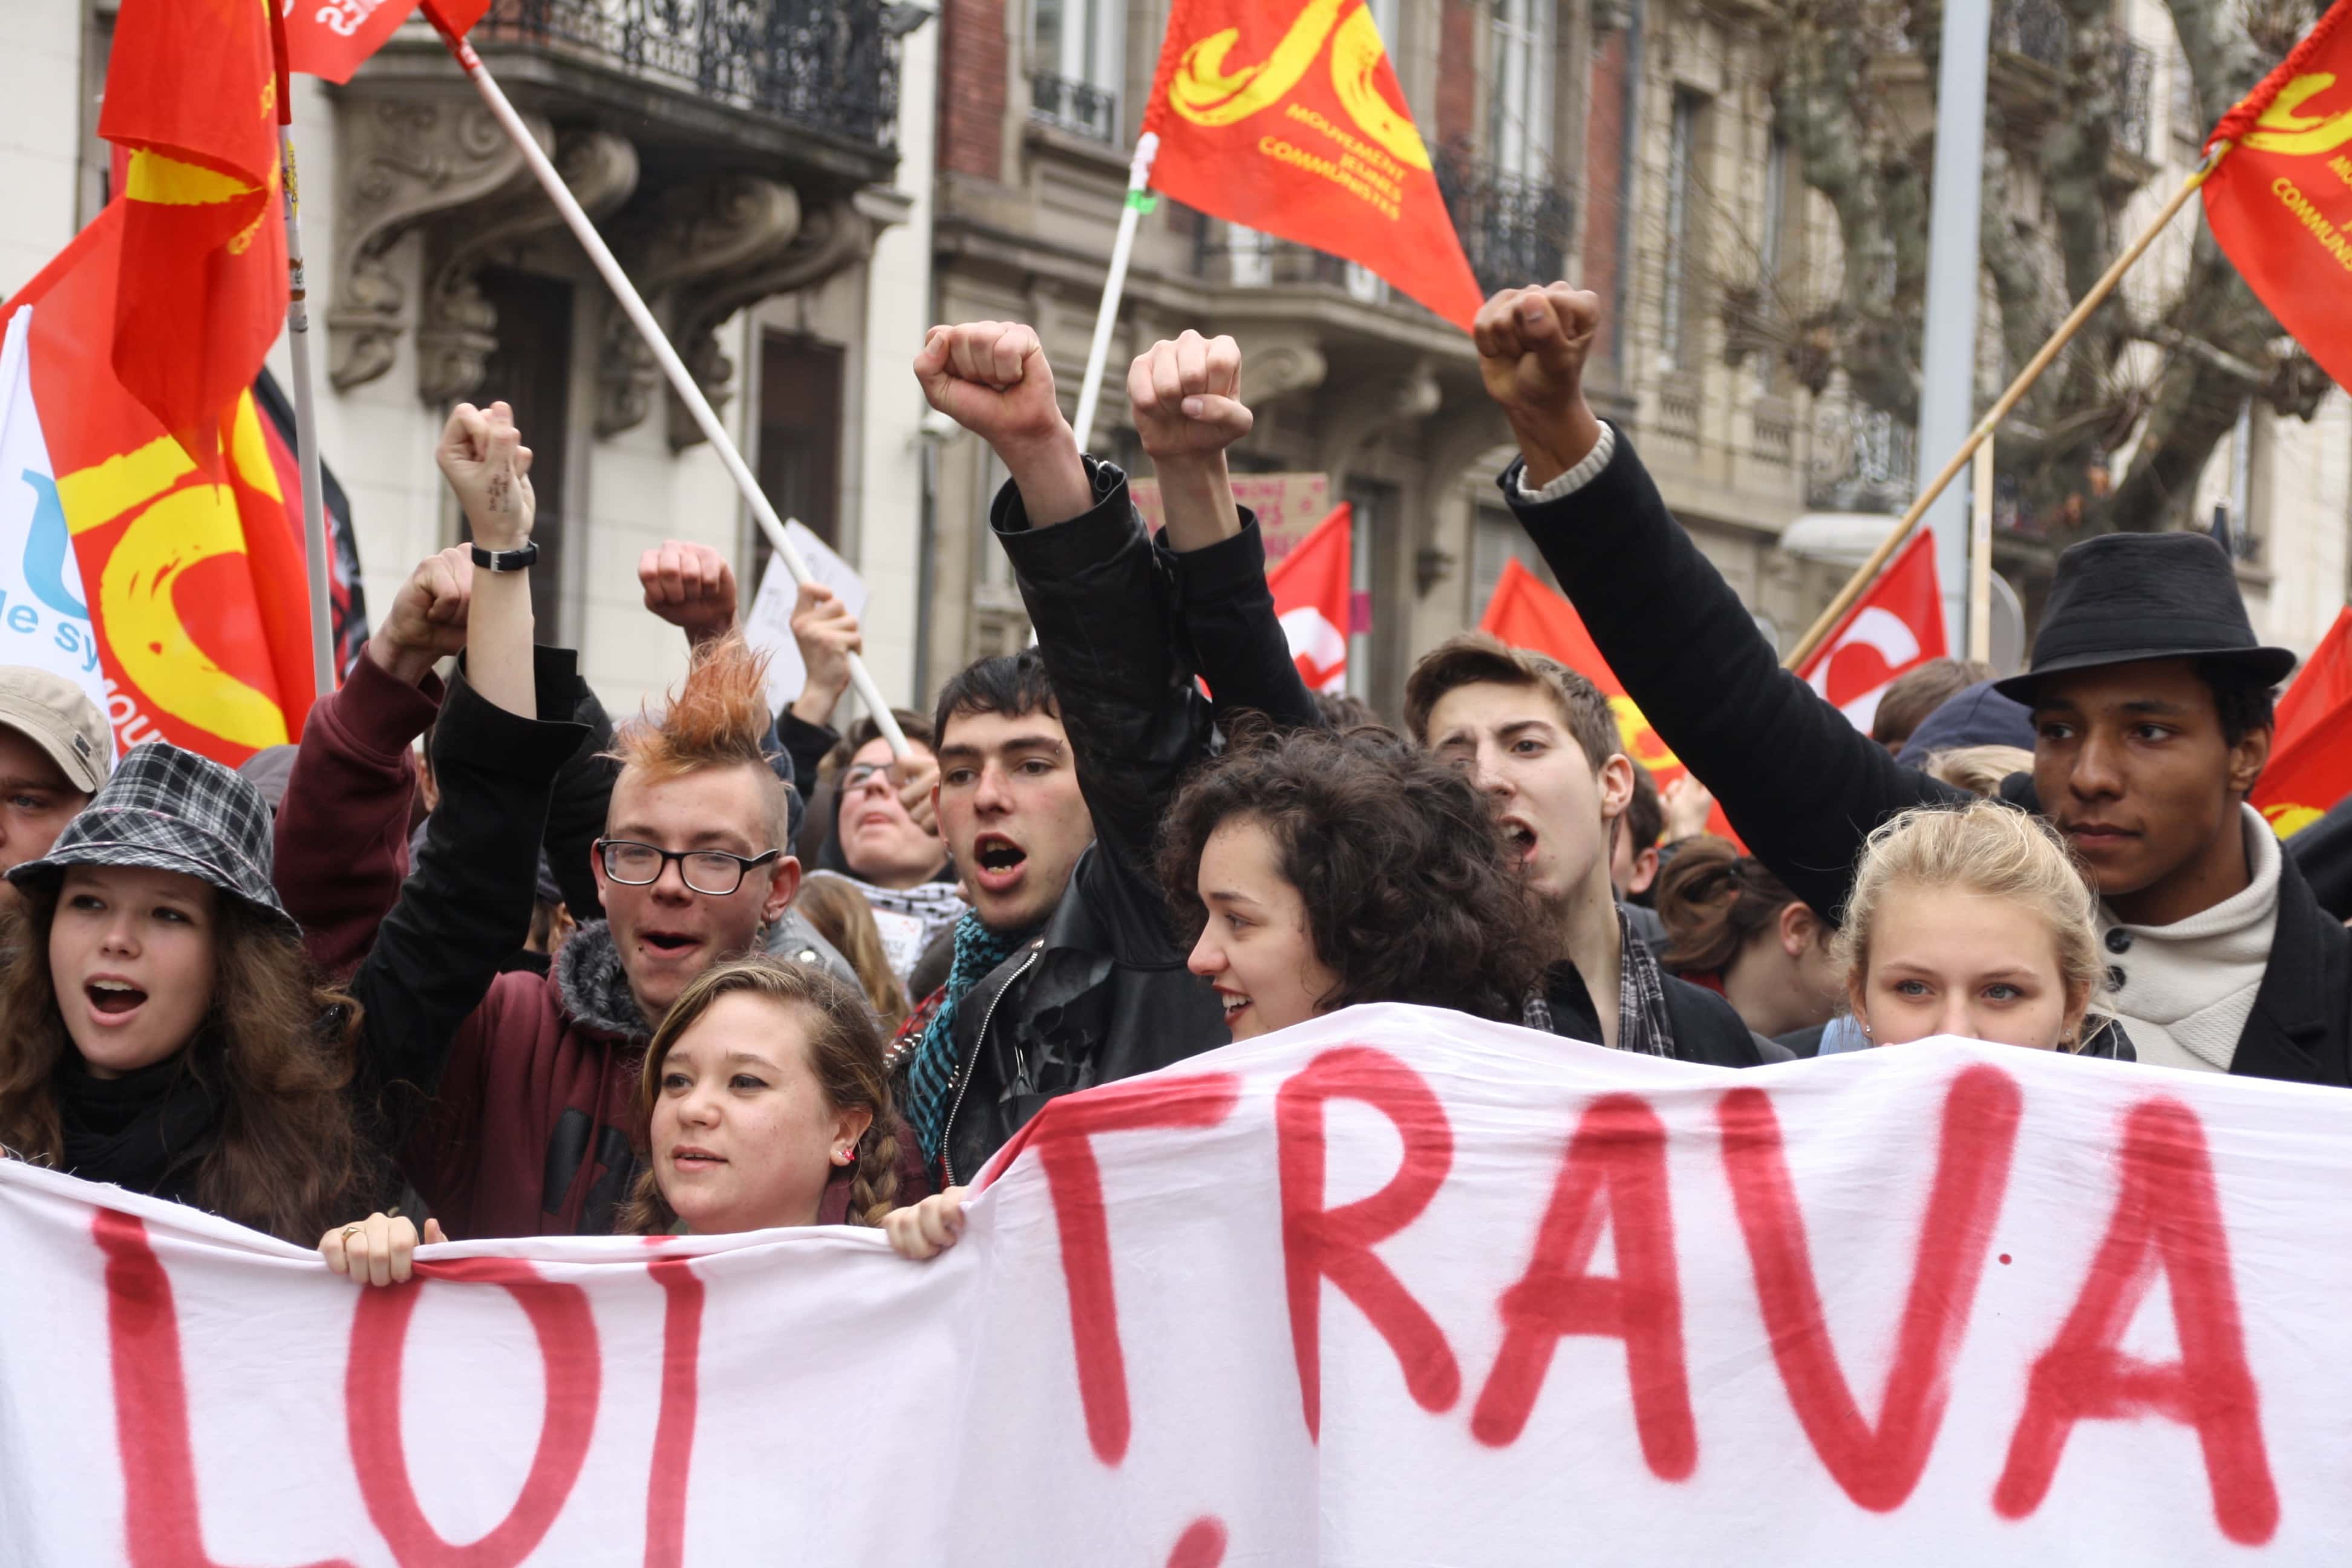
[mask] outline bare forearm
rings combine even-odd
[[[1032,527],[1044,528],[1070,521],[1090,510],[1096,502],[1075,434],[1064,421],[1053,437],[1018,447],[1001,447],[996,449],[1020,495]]]
[[[1241,525],[1223,451],[1220,450],[1202,456],[1155,461],[1169,544],[1179,553],[1196,551],[1240,534]]]
[[[475,576],[467,637],[467,680],[480,696],[505,711],[526,720],[537,719],[533,658],[534,623],[528,571],[496,573],[478,570]]]

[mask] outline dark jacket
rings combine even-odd
[[[1964,803],[1969,795],[1900,763],[1780,665],[1737,596],[1673,519],[1622,429],[1610,462],[1590,484],[1551,503],[1529,504],[1519,498],[1517,461],[1502,475],[1503,490],[1581,616],[1599,650],[1663,740],[1712,790],[1751,851],[1826,919],[1841,910],[1863,842],[1875,826],[1913,805]],[[2277,928],[2269,964],[2232,1063],[2234,1074],[2340,1085],[2352,1084],[2352,943],[2341,923],[2321,909],[2292,855],[2282,858]],[[2030,776],[2018,774],[2003,787],[2003,799],[2034,809]]]
[[[1788,1058],[1763,1050],[1770,1042],[1751,1031],[1723,995],[1670,974],[1659,973],[1675,1060],[1724,1067],[1746,1068]],[[1602,1039],[1598,1015],[1582,977],[1572,964],[1562,963],[1551,966],[1545,993],[1556,1035],[1594,1043]]]
[[[1097,503],[1087,514],[1045,530],[1031,529],[1016,489],[1008,482],[992,510],[994,534],[1012,558],[1055,694],[1097,835],[1040,935],[975,984],[958,1005],[954,1026],[958,1067],[950,1092],[940,1176],[964,1184],[1052,1097],[1150,1071],[1228,1042],[1213,991],[1191,973],[1151,862],[1156,832],[1182,774],[1210,750],[1213,711],[1193,680],[1204,677],[1224,707],[1252,707],[1289,726],[1317,723],[1316,709],[1294,666],[1265,583],[1263,542],[1248,515],[1239,537],[1182,555],[1153,543],[1130,506],[1123,472],[1088,459]]]

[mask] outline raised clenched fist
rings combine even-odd
[[[493,551],[518,549],[530,541],[535,512],[535,497],[528,476],[532,454],[521,442],[509,405],[501,400],[482,410],[468,403],[459,403],[451,413],[436,452],[436,462],[458,498],[478,544]]]
[[[715,548],[704,544],[671,540],[642,554],[637,571],[646,609],[685,631],[690,642],[697,644],[723,635],[736,625],[739,586],[731,566]]]
[[[1057,402],[1052,372],[1036,332],[1019,323],[982,321],[931,328],[913,368],[932,407],[979,436],[1003,454],[1072,440]]]
[[[1584,398],[1581,383],[1584,366],[1598,332],[1601,310],[1597,294],[1556,283],[1500,291],[1479,310],[1473,327],[1486,390],[1508,417],[1528,461],[1527,480],[1538,487],[1573,466],[1598,442],[1600,427]]]
[[[1129,404],[1144,451],[1159,464],[1216,454],[1250,433],[1254,416],[1237,399],[1242,353],[1229,335],[1209,340],[1188,329],[1173,341],[1161,341],[1132,362],[1129,375]]]
[[[469,545],[456,545],[424,559],[396,594],[390,610],[369,640],[368,652],[383,669],[410,685],[419,683],[438,659],[465,651],[473,574]]]

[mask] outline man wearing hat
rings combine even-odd
[[[0,666],[0,872],[47,855],[68,822],[87,805],[107,777],[111,745],[103,714],[79,685],[68,678],[31,666]],[[17,897],[12,886],[0,881],[0,900],[12,901]]]
[[[2291,652],[2258,645],[2224,552],[2203,534],[2104,534],[2063,553],[2027,672],[1997,686],[2033,713],[2035,767],[2005,782],[2002,799],[2044,815],[2074,847],[2100,892],[2110,1000],[2143,1061],[2183,1068],[2352,1085],[2352,943],[2246,799],[2270,754],[2273,689],[2295,663]],[[1522,452],[1499,482],[1613,670],[1666,743],[1714,791],[1750,849],[1819,911],[1835,916],[1869,831],[1898,811],[1967,797],[1896,761],[1784,669],[1724,579],[1675,523],[1622,432],[1600,423],[1581,394],[1581,366],[1601,323],[1598,297],[1560,285],[1500,293],[1481,310],[1475,331],[1486,387],[1508,418]]]

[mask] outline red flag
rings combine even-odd
[[[1362,0],[1175,0],[1142,130],[1160,139],[1150,185],[1205,213],[1356,261],[1467,331],[1482,300],[1437,185],[1429,154],[1408,111],[1372,15]]]
[[[1866,734],[1886,686],[1907,670],[1948,653],[1945,619],[1935,561],[1935,535],[1921,529],[1797,673]]]
[[[2352,607],[2340,611],[2336,621],[2278,703],[2273,754],[2250,798],[2283,839],[2303,829],[2352,792]]]
[[[238,387],[209,423],[219,434],[205,471],[116,377],[110,360],[131,204],[118,198],[7,305],[33,307],[29,355],[31,390],[110,692],[106,707],[122,748],[159,737],[234,765],[256,750],[296,737],[314,694],[302,546],[250,387]]]
[[[2337,0],[2276,68],[2218,122],[2210,141],[2232,143],[2202,187],[2212,234],[2257,296],[2337,384],[2352,389],[2352,315],[2344,306],[2352,284],[2352,0]]]
[[[1347,673],[1348,635],[1352,598],[1352,504],[1343,501],[1265,574],[1275,607],[1302,679],[1311,691],[1337,693],[1344,689]]]
[[[1480,623],[1480,628],[1511,646],[1546,654],[1589,678],[1609,700],[1625,754],[1647,769],[1661,790],[1688,771],[1655,731],[1598,650],[1572,605],[1514,558],[1507,560]],[[1726,837],[1737,838],[1718,806],[1709,824],[1709,830]]]
[[[116,25],[99,133],[129,152],[121,221],[121,279],[111,338],[111,363],[121,382],[199,463],[209,468],[219,452],[217,416],[250,384],[281,325],[288,301],[287,256],[278,214],[278,89],[266,0],[123,0]]]
[[[299,0],[285,17],[289,69],[339,83],[347,82],[362,64],[373,55],[417,9],[419,0],[328,0],[316,4]],[[436,7],[455,35],[465,35],[487,10],[490,0],[453,0]]]

